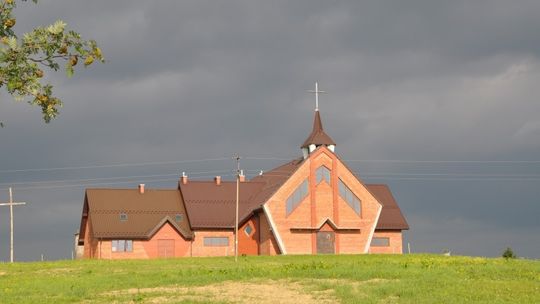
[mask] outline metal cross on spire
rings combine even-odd
[[[314,93],[316,98],[315,99],[316,103],[315,107],[315,111],[319,111],[319,93],[328,93],[325,91],[320,91],[318,88],[318,82],[316,82],[315,85],[315,90],[308,90],[308,92],[313,93]]]
[[[21,205],[25,205],[27,203],[23,202],[13,202],[13,196],[12,189],[10,186],[9,191],[9,202],[5,203],[0,203],[0,206],[9,206],[10,208],[10,262],[13,263],[14,261],[14,237],[13,230],[14,232],[13,213],[13,206]]]

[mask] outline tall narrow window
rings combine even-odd
[[[361,214],[361,202],[359,198],[345,185],[341,179],[340,179],[338,184],[339,188],[339,194],[344,201],[346,201],[349,206],[359,215]]]
[[[330,183],[330,171],[327,167],[323,166],[320,166],[316,171],[316,183],[318,184],[323,180],[325,180],[329,185]]]
[[[306,178],[296,189],[289,197],[287,200],[286,207],[286,215],[288,216],[301,202],[307,195],[308,193],[308,182]]]

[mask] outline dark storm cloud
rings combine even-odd
[[[97,164],[229,157],[238,151],[246,156],[298,157],[300,145],[311,129],[313,97],[306,93],[317,79],[328,94],[320,97],[324,127],[338,144],[338,152],[343,159],[454,160],[537,160],[540,147],[540,104],[537,100],[540,78],[539,1],[295,1],[224,1],[40,1],[38,5],[22,2],[17,9],[17,30],[21,32],[62,18],[68,25],[100,43],[108,62],[82,71],[67,81],[62,73],[49,76],[64,104],[60,117],[47,126],[41,123],[38,109],[14,102],[3,92],[0,117],[8,126],[0,131],[0,169],[82,166]],[[539,231],[538,180],[486,181],[496,175],[540,175],[540,164],[421,164],[349,162],[362,178],[363,173],[387,174],[381,178],[366,174],[365,182],[389,182],[412,228],[407,237],[415,249],[434,252],[447,248],[463,254],[496,255],[509,244],[524,255],[538,257],[538,233],[522,235],[521,230]],[[77,227],[85,187],[28,189],[20,185],[16,198],[33,203],[18,209],[19,233],[20,258],[36,260],[42,250],[53,259],[69,257],[72,233]],[[0,189],[21,181],[76,179],[220,170],[233,167],[232,161],[186,165],[90,170],[0,173]],[[0,208],[0,244],[7,244],[6,208]],[[436,174],[433,181],[396,179],[398,174]],[[247,170],[267,169],[278,162],[244,161]],[[486,176],[463,182],[443,178],[462,178],[465,174]],[[174,188],[175,181],[148,184]],[[132,182],[110,187],[130,187],[142,180]],[[7,259],[7,250],[0,250],[0,259]],[[0,200],[7,199],[3,190]]]

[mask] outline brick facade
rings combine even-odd
[[[328,219],[334,223],[337,229],[332,229],[335,233],[335,253],[366,253],[375,227],[377,218],[383,207],[369,191],[327,147],[322,146],[315,150],[289,179],[269,200],[267,204],[277,226],[277,231],[280,235],[287,254],[315,254],[317,246],[316,231],[322,231],[321,227]],[[286,213],[286,200],[307,177],[309,181],[309,192],[297,208],[288,215]],[[361,214],[359,215],[341,198],[338,192],[338,180],[342,180],[361,201]],[[316,171],[321,165],[331,170],[330,184],[323,180],[317,183],[316,176]]]
[[[402,232],[399,230],[376,230],[374,234],[374,238],[388,238],[389,246],[370,246],[369,253],[380,254],[399,254],[403,253],[402,242]]]

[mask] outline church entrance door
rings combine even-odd
[[[334,254],[335,252],[335,234],[334,232],[320,231],[321,232],[317,232],[317,254]]]

